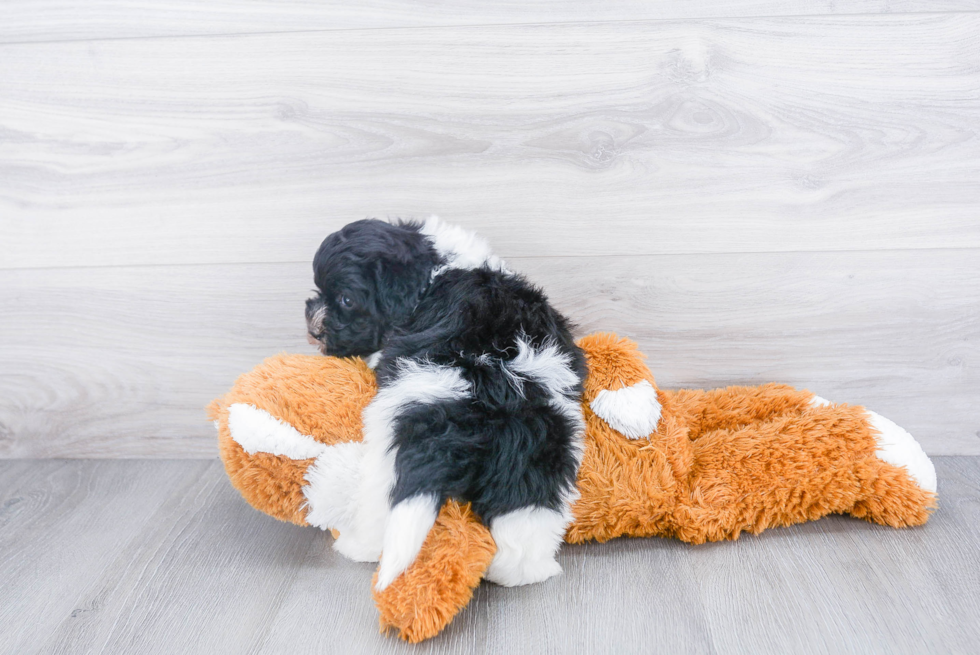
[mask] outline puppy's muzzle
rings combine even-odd
[[[325,354],[327,346],[326,342],[325,323],[327,312],[326,306],[322,304],[315,304],[311,301],[308,301],[307,306],[306,317],[308,333],[307,337],[310,344],[318,347],[321,353]]]

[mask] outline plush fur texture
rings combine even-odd
[[[869,411],[857,406],[814,402],[814,394],[778,384],[712,390],[655,391],[661,408],[656,430],[646,438],[627,438],[589,408],[601,392],[630,388],[645,380],[656,390],[655,381],[634,344],[606,333],[587,336],[579,342],[588,359],[589,371],[581,401],[586,422],[585,450],[577,485],[580,496],[572,508],[574,519],[564,538],[573,543],[627,536],[666,536],[698,544],[841,513],[897,528],[924,524],[936,503],[936,493],[917,484],[908,466],[929,472],[928,459],[905,442],[881,433]],[[228,408],[235,403],[249,403],[322,443],[332,444],[358,440],[359,412],[375,393],[370,371],[360,361],[296,356],[273,358],[239,380],[227,396],[211,404],[211,415],[218,425],[222,457],[233,483],[255,507],[284,520],[305,523],[304,477],[313,460],[291,460],[262,453],[247,454],[228,428]],[[412,565],[382,590],[373,591],[382,627],[414,642],[434,636],[468,603],[479,580],[486,575],[498,550],[489,532],[469,508],[450,501],[443,506]],[[897,440],[903,448],[887,450],[889,458],[906,457],[907,461],[884,461],[877,452]]]
[[[537,510],[513,539],[512,558],[530,560],[512,565],[507,580],[514,584],[537,581],[559,570],[553,557],[561,540],[552,538],[556,516],[563,533],[582,451],[583,418],[579,400],[586,371],[584,356],[573,341],[567,320],[551,306],[543,293],[520,276],[507,271],[481,238],[432,218],[424,224],[359,221],[326,238],[313,260],[318,296],[307,303],[310,336],[321,342],[326,354],[366,356],[381,348],[376,370],[380,392],[365,413],[367,452],[353,531],[342,536],[336,548],[356,560],[371,561],[387,548],[378,583],[385,586],[412,561],[417,550],[438,508],[449,498],[471,503],[472,509],[491,529],[498,518],[529,508]],[[542,543],[554,543],[547,564],[539,551]],[[535,525],[548,537],[538,540]],[[397,516],[388,509],[402,507]]]
[[[230,392],[208,405],[208,412],[218,428],[219,452],[232,484],[251,505],[279,519],[308,526],[305,490],[307,470],[316,461],[312,458],[293,460],[266,452],[249,453],[231,436],[230,408],[236,404],[244,404],[266,412],[276,420],[293,427],[299,433],[327,446],[363,440],[362,412],[377,392],[375,375],[361,360],[302,356],[279,355],[267,359],[259,366],[238,378]]]

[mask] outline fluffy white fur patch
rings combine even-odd
[[[874,412],[868,411],[870,425],[877,431],[876,438],[878,446],[876,456],[887,463],[904,468],[918,485],[926,491],[935,492],[937,488],[937,477],[933,464],[920,445],[907,431],[888,419]]]
[[[518,350],[518,355],[507,363],[507,368],[519,377],[532,378],[547,389],[548,393],[567,395],[572,393],[579,381],[571,366],[571,359],[569,355],[560,351],[556,345],[548,345],[540,348],[536,348],[523,339],[518,339],[516,343]]]
[[[392,447],[394,421],[399,409],[409,404],[430,403],[464,397],[470,390],[469,383],[463,379],[460,371],[455,368],[411,361],[400,361],[398,377],[378,392],[363,412],[365,450],[362,463],[361,480],[356,493],[356,508],[351,529],[341,533],[334,545],[335,550],[356,561],[377,561],[382,551],[389,511],[389,499],[395,480],[395,460],[398,449]]]
[[[523,379],[532,380],[544,388],[549,395],[549,404],[564,415],[573,428],[572,444],[577,468],[581,463],[585,449],[584,434],[585,424],[579,397],[575,390],[579,380],[571,365],[571,357],[553,345],[536,348],[523,339],[517,339],[518,356],[504,364],[504,370],[520,389]],[[570,508],[578,498],[578,493],[574,486],[563,495],[563,503],[570,522]]]
[[[497,550],[485,576],[488,580],[504,586],[517,586],[543,581],[561,572],[561,568],[556,559],[556,554],[563,540],[570,515],[539,507],[527,507],[497,517],[490,528]]]
[[[342,533],[350,529],[356,508],[355,496],[360,480],[360,474],[365,446],[362,442],[351,442],[328,446],[308,469],[304,478],[308,484],[302,489],[306,500],[307,513],[306,519],[309,524],[324,530],[336,529]]]
[[[396,505],[391,511],[387,521],[382,556],[375,589],[379,591],[384,589],[413,563],[437,517],[438,511],[438,499],[432,494],[422,494],[404,500]]]
[[[646,438],[657,429],[662,410],[655,388],[645,379],[636,384],[616,390],[603,389],[590,404],[592,411],[616,430],[631,439]]]
[[[235,403],[228,408],[228,424],[231,436],[249,454],[261,452],[284,456],[294,459],[306,459],[316,457],[322,453],[327,446],[306,435],[301,434],[293,426],[274,417],[266,411],[245,403]]]
[[[446,264],[433,271],[432,278],[449,269],[475,269],[487,265],[493,269],[508,272],[502,259],[493,254],[487,241],[473,232],[456,225],[450,225],[433,215],[428,218],[422,226],[421,233],[427,237],[441,256],[446,259]]]
[[[815,395],[811,398],[810,403],[812,406],[819,407],[830,406],[831,402],[821,397]]]

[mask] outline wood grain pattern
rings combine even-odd
[[[368,215],[423,216],[433,212],[484,232],[503,256],[647,254],[980,247],[980,48],[980,14],[960,13],[375,30],[194,38],[140,39],[0,46],[0,242],[0,268],[69,266],[308,261],[320,237],[343,223]]]
[[[214,463],[204,462],[107,462],[103,461],[73,462],[53,460],[41,462],[0,462],[0,602],[0,653],[34,653],[62,621],[81,622],[103,610],[104,589],[94,585],[104,568],[113,566],[122,549],[140,549],[143,534],[171,495],[194,487],[196,479]]]
[[[931,454],[980,454],[980,365],[980,258],[975,250],[911,251],[856,253],[780,253],[602,258],[550,257],[511,260],[510,265],[545,287],[558,307],[579,322],[582,332],[608,330],[637,339],[663,387],[708,387],[781,381],[807,388],[835,401],[865,404],[909,429]],[[308,263],[3,271],[0,281],[0,370],[0,457],[195,457],[216,455],[215,435],[204,415],[204,405],[227,390],[237,376],[278,351],[309,352],[301,310],[312,281]]]
[[[468,0],[446,3],[435,0],[364,0],[360,2],[285,0],[234,1],[217,0],[204,4],[187,0],[157,0],[136,4],[115,0],[95,0],[81,4],[52,0],[7,0],[0,5],[0,44],[44,41],[325,30],[534,23],[655,20],[723,17],[776,16],[968,11],[980,10],[977,0],[852,0],[844,3],[833,0],[745,0],[735,3],[722,0],[700,0],[680,2],[633,0],[606,2],[599,0],[566,0],[559,4],[542,0],[503,0],[491,3]]]
[[[630,539],[562,548],[563,574],[543,584],[508,589],[484,583],[467,609],[439,637],[415,647],[379,635],[369,592],[372,565],[348,562],[329,549],[331,538],[318,530],[279,523],[250,509],[229,485],[218,462],[127,462],[0,461],[0,563],[0,614],[7,629],[0,631],[0,652],[252,653],[313,652],[374,653],[651,653],[971,653],[980,637],[980,572],[973,564],[980,549],[980,458],[937,458],[941,507],[925,527],[898,531],[839,516],[728,542],[693,547],[673,540]]]
[[[81,592],[82,599],[97,598],[97,612],[65,617],[47,636],[44,652],[75,653],[98,649],[108,653],[166,652],[175,653],[242,653],[261,640],[297,570],[297,566],[317,536],[276,523],[247,507],[225,478],[221,461],[209,460],[188,489],[174,489],[168,501],[148,523],[140,538],[121,549],[93,583]],[[111,625],[111,635],[104,632]]]

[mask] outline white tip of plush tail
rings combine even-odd
[[[934,466],[918,442],[907,431],[888,419],[874,412],[866,410],[872,428],[877,432],[875,436],[877,443],[876,457],[895,466],[904,468],[912,478],[923,490],[935,493],[937,489],[937,478]],[[815,395],[810,401],[813,406],[825,406],[832,403]]]
[[[438,513],[437,499],[434,495],[424,494],[411,497],[398,503],[391,511],[386,524],[381,562],[375,587],[376,591],[382,591],[413,563],[421,549],[427,535],[434,524]]]
[[[907,431],[888,419],[874,412],[868,411],[871,425],[878,433],[876,437],[878,444],[876,455],[881,460],[899,467],[904,467],[916,483],[923,489],[930,492],[935,492],[937,488],[937,478],[934,466],[917,441]]]

